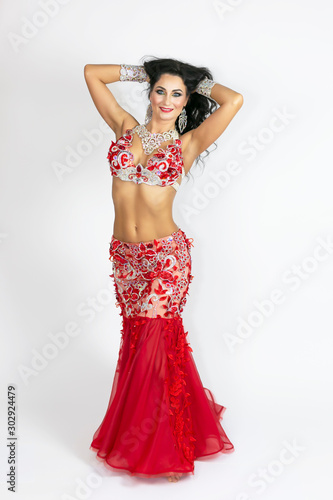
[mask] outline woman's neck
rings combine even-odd
[[[175,129],[175,122],[173,121],[163,122],[163,123],[151,120],[146,126],[146,128],[149,132],[154,133],[163,133]]]

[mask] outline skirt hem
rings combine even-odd
[[[155,473],[145,473],[120,467],[113,465],[108,462],[106,457],[101,457],[98,453],[99,449],[91,445],[89,448],[92,452],[97,452],[95,456],[97,460],[103,464],[106,468],[108,470],[115,472],[123,472],[133,477],[152,478],[166,477],[171,474],[194,475],[195,466],[190,470],[177,470],[179,471],[172,470],[168,470],[162,471]],[[221,454],[228,454],[234,452],[234,448],[228,449],[222,448],[215,452],[203,455],[198,456],[193,460],[205,461],[208,457],[208,459],[214,455]]]

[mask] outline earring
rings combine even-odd
[[[152,117],[152,107],[151,103],[150,103],[147,108],[144,124],[147,125],[150,121]]]
[[[179,116],[178,124],[181,134],[186,127],[187,123],[187,116],[186,112],[185,107],[184,107],[181,112]]]

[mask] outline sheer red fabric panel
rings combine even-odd
[[[181,318],[164,319],[138,318],[124,318],[120,351],[110,398],[106,414],[102,423],[94,435],[91,448],[97,451],[97,456],[113,468],[126,470],[133,475],[148,477],[164,475],[168,472],[194,473],[194,459],[220,452],[225,453],[231,452],[234,448],[220,424],[225,407],[216,403],[212,392],[203,386],[193,358]]]

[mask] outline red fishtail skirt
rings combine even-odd
[[[113,274],[117,303],[120,308],[123,322],[118,359],[109,402],[104,419],[94,434],[90,448],[97,452],[97,456],[107,467],[141,477],[156,477],[179,473],[194,474],[194,459],[218,453],[231,453],[234,449],[221,424],[222,417],[226,408],[216,402],[211,391],[203,386],[194,360],[181,315],[192,278],[190,248],[192,244],[183,231],[179,229],[169,236],[142,243],[123,242],[113,237],[110,246],[110,259],[113,264]]]

